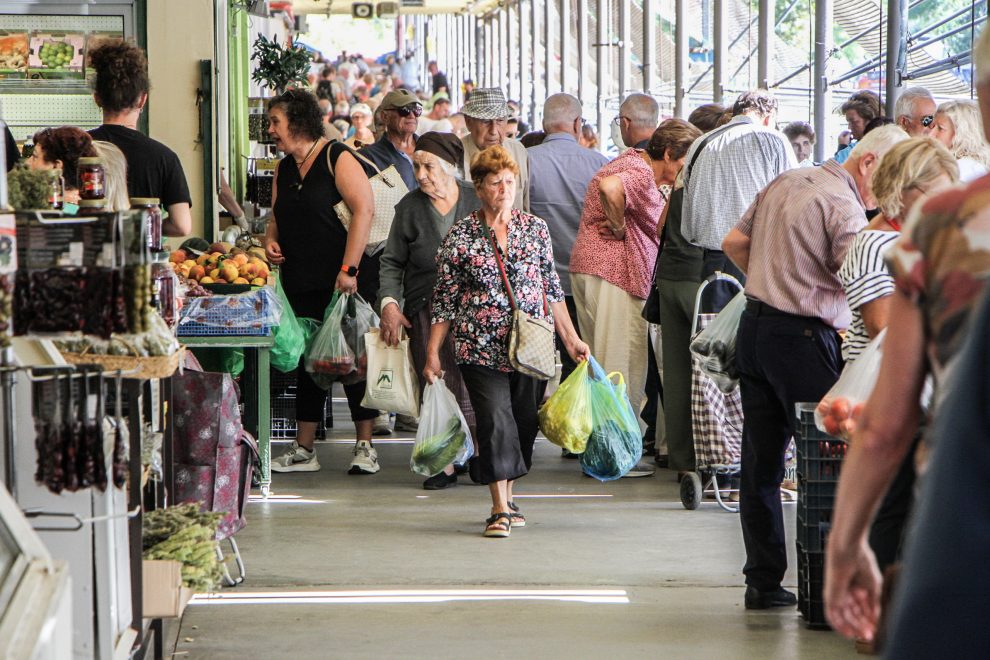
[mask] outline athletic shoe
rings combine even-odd
[[[628,478],[649,477],[654,475],[656,471],[655,465],[645,461],[639,461],[627,474],[623,475],[623,478]]]
[[[356,475],[361,474],[372,474],[377,473],[380,469],[377,452],[371,445],[369,441],[358,441],[353,450],[353,456],[348,474]]]
[[[289,449],[279,457],[271,460],[271,471],[280,473],[289,472],[308,472],[319,471],[321,467],[315,452],[306,449],[294,441]]]
[[[448,475],[441,471],[440,473],[429,478],[424,481],[423,486],[424,490],[440,490],[449,488],[457,485],[457,474]]]
[[[414,433],[418,431],[418,422],[417,418],[407,415],[397,413],[394,425],[394,430],[397,432],[410,432]]]
[[[747,586],[744,597],[745,609],[752,610],[768,609],[778,607],[794,607],[797,603],[797,597],[792,593],[780,587],[774,590],[762,592],[751,586]]]
[[[391,435],[392,431],[390,424],[390,416],[388,412],[381,412],[379,416],[375,420],[375,421],[372,433],[373,436],[386,436]]]

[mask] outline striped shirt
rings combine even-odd
[[[796,167],[796,161],[792,147],[782,133],[755,123],[753,119],[740,114],[710,135],[697,139],[686,156],[685,163],[692,164],[684,179],[685,192],[682,213],[681,230],[684,237],[689,243],[712,250],[720,250],[723,239],[736,224],[761,190],[783,172]],[[704,141],[703,150],[694,161],[694,154]]]
[[[842,284],[837,275],[855,235],[866,225],[864,207],[853,177],[840,165],[832,159],[819,168],[800,168],[784,173],[763,190],[735,227],[751,240],[745,291],[747,295],[786,313],[817,318],[836,329],[848,328],[851,316]]]
[[[861,310],[864,305],[894,293],[894,281],[885,263],[885,255],[900,236],[899,232],[874,230],[865,230],[857,234],[849,249],[838,275],[844,287],[848,304],[852,314],[852,320],[842,345],[842,357],[847,363],[856,359],[866,347],[870,340]]]

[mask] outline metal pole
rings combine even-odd
[[[575,89],[571,83],[570,68],[572,36],[570,28],[571,24],[570,0],[558,0],[559,11],[560,39],[560,50],[561,62],[560,75],[561,91],[570,93]]]
[[[725,76],[727,60],[727,29],[725,13],[726,9],[725,4],[726,0],[714,0],[713,35],[714,54],[713,83],[713,102],[722,104],[724,90],[726,81]]]
[[[619,39],[619,62],[618,66],[619,92],[620,97],[624,97],[630,87],[631,31],[631,0],[620,0],[618,15]]]
[[[607,6],[610,0],[597,0],[596,5],[597,10],[596,15],[596,42],[595,52],[596,62],[596,82],[597,130],[599,137],[600,148],[603,152],[607,138],[604,108],[605,99],[609,91],[606,86],[606,77],[605,58],[607,51],[608,30],[607,11]]]
[[[902,76],[905,72],[907,56],[906,50],[907,22],[908,15],[907,6],[907,0],[888,0],[887,35],[887,59],[885,68],[886,78],[886,97],[885,102],[886,116],[896,119],[894,112],[894,108],[903,86]]]
[[[525,108],[524,112],[528,114],[529,126],[534,127],[534,104],[531,98],[532,81],[529,60],[531,53],[527,46],[527,40],[526,23],[527,13],[524,9],[522,0],[515,4],[517,27],[518,60],[520,87],[520,101]]]
[[[540,41],[540,14],[537,0],[530,0],[530,24],[529,29],[531,40],[530,71],[531,69],[531,112],[535,123],[537,101],[540,97],[540,93],[541,79],[539,69],[539,63],[540,59],[538,54]]]
[[[657,15],[657,0],[643,0],[643,70],[642,75],[644,92],[649,93],[655,88],[657,41],[656,37]]]
[[[516,68],[517,61],[516,54],[518,47],[515,37],[515,33],[513,29],[513,16],[510,7],[506,6],[503,12],[505,27],[506,42],[507,46],[505,59],[508,76],[508,85],[512,89],[511,98],[519,100],[521,95],[521,89],[519,86],[519,77]]]
[[[758,73],[757,86],[762,89],[768,89],[773,75],[771,70],[772,64],[772,54],[774,46],[774,2],[770,0],[759,0],[758,18],[759,22],[758,33],[758,59],[757,63]]]
[[[827,77],[827,61],[833,44],[832,35],[832,27],[833,11],[832,0],[815,0],[815,18],[814,81],[814,114],[815,132],[818,137],[815,146],[815,160],[820,162],[825,160],[825,145],[831,143],[826,134],[826,120],[831,103],[831,94]]]
[[[583,105],[586,100],[587,88],[586,77],[589,73],[588,58],[589,41],[587,13],[588,13],[588,0],[577,0],[577,10],[578,14],[577,19],[577,71],[578,75],[577,88],[577,96]]]
[[[544,8],[544,14],[543,31],[545,48],[544,53],[545,93],[540,101],[544,100],[548,96],[552,93],[553,85],[553,70],[552,66],[554,49],[553,40],[553,18],[552,16],[553,0],[544,0],[543,4]]]
[[[675,100],[675,116],[682,118],[687,117],[687,110],[685,106],[685,99],[688,71],[688,55],[687,8],[688,0],[675,0],[675,88],[674,92]]]

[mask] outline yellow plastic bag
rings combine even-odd
[[[589,361],[585,360],[579,364],[539,411],[539,426],[544,435],[553,443],[575,454],[583,453],[593,429],[593,421],[589,397],[592,382],[588,373]]]

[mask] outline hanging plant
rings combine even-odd
[[[294,83],[306,83],[311,60],[310,55],[306,49],[294,45],[284,46],[275,40],[269,40],[263,35],[259,35],[253,46],[251,61],[257,61],[252,75],[252,80],[273,90],[277,93],[282,93],[288,87]]]

